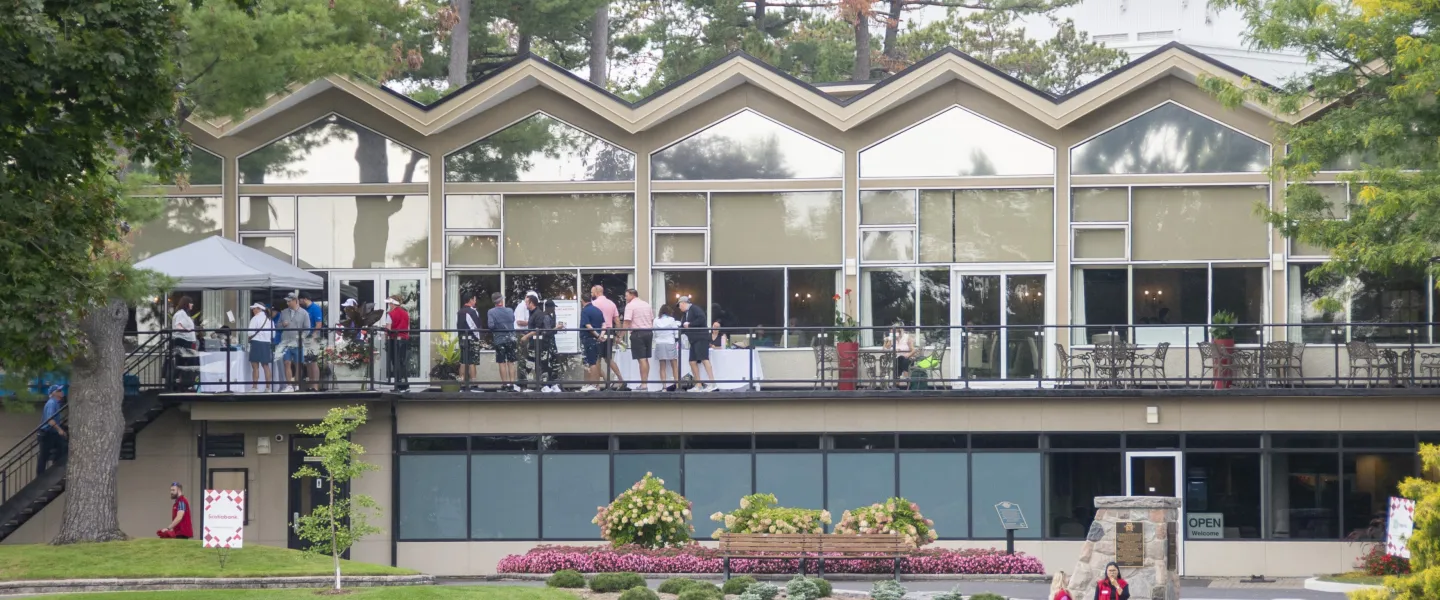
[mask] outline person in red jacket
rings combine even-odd
[[[1097,583],[1095,600],[1129,600],[1130,595],[1126,581],[1121,577],[1118,565],[1112,561],[1106,566],[1104,579]]]
[[[410,332],[410,316],[408,310],[403,306],[400,295],[396,295],[386,299],[386,304],[391,306],[388,314],[390,322],[386,344],[387,355],[389,359],[388,370],[396,391],[403,391],[408,390],[408,356]]]
[[[191,514],[191,506],[183,494],[183,486],[177,482],[173,482],[169,491],[172,501],[172,520],[169,526],[156,532],[158,537],[168,539],[191,539],[193,535],[193,530]]]

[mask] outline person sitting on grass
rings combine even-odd
[[[164,539],[191,539],[193,535],[190,504],[183,494],[183,486],[177,482],[172,482],[169,493],[173,501],[172,506],[172,521],[169,526],[157,532],[157,536]]]

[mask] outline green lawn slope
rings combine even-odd
[[[0,581],[27,580],[180,577],[222,577],[309,576],[333,574],[332,558],[281,548],[255,545],[229,551],[202,547],[200,541],[141,539],[132,541],[58,546],[44,545],[0,545]],[[346,575],[409,575],[416,571],[360,562],[342,561],[342,573]],[[229,552],[223,569],[220,563],[221,552]]]

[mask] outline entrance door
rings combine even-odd
[[[957,271],[951,288],[960,291],[952,303],[956,308],[955,322],[965,325],[951,341],[962,377],[976,382],[995,381],[1033,381],[1045,375],[1047,300],[1051,295],[1048,286],[1050,277],[1046,272],[992,273]]]
[[[428,273],[424,271],[385,270],[381,271],[332,271],[330,275],[329,306],[339,307],[347,300],[354,299],[360,305],[371,304],[382,311],[387,308],[383,300],[398,295],[410,316],[410,348],[407,354],[410,379],[421,379],[421,365],[429,364],[429,344],[425,344],[420,330],[428,328],[428,315],[424,309],[428,300]],[[381,360],[375,364],[375,376],[379,381],[388,378],[386,361]],[[330,326],[336,326],[343,316],[341,310],[328,311],[327,319]]]
[[[290,478],[289,503],[289,517],[288,548],[303,550],[306,544],[298,537],[298,525],[300,516],[312,514],[316,506],[324,503],[326,499],[324,478]],[[291,441],[288,473],[294,473],[307,464],[318,466],[319,458],[307,456],[305,450],[314,446],[319,440],[315,438],[292,436]]]
[[[1125,494],[1131,496],[1149,496],[1182,498],[1182,460],[1180,452],[1162,452],[1130,452],[1126,454],[1125,475]],[[1177,536],[1178,566],[1179,574],[1184,575],[1184,529],[1181,522],[1177,520],[1174,532]],[[1178,510],[1179,519],[1183,519],[1184,512],[1183,504]]]

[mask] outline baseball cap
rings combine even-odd
[[[341,306],[344,307],[350,307],[357,306],[357,299],[351,298],[344,301]]]
[[[396,299],[387,297],[385,300],[386,305],[387,304],[393,304],[398,305],[400,304]]]
[[[47,391],[47,395],[52,394],[58,391],[63,391],[64,387],[61,385],[51,385]]]
[[[691,303],[691,297],[687,295],[683,295],[678,298],[677,303]]]
[[[526,296],[529,297],[533,297],[537,299],[537,301],[540,297],[539,295],[536,291],[532,290],[526,292]]]
[[[285,298],[286,302],[291,301],[298,300],[298,296],[294,293],[293,292],[286,295]]]
[[[263,303],[259,302],[255,302],[249,307],[252,309],[265,309],[266,307]]]

